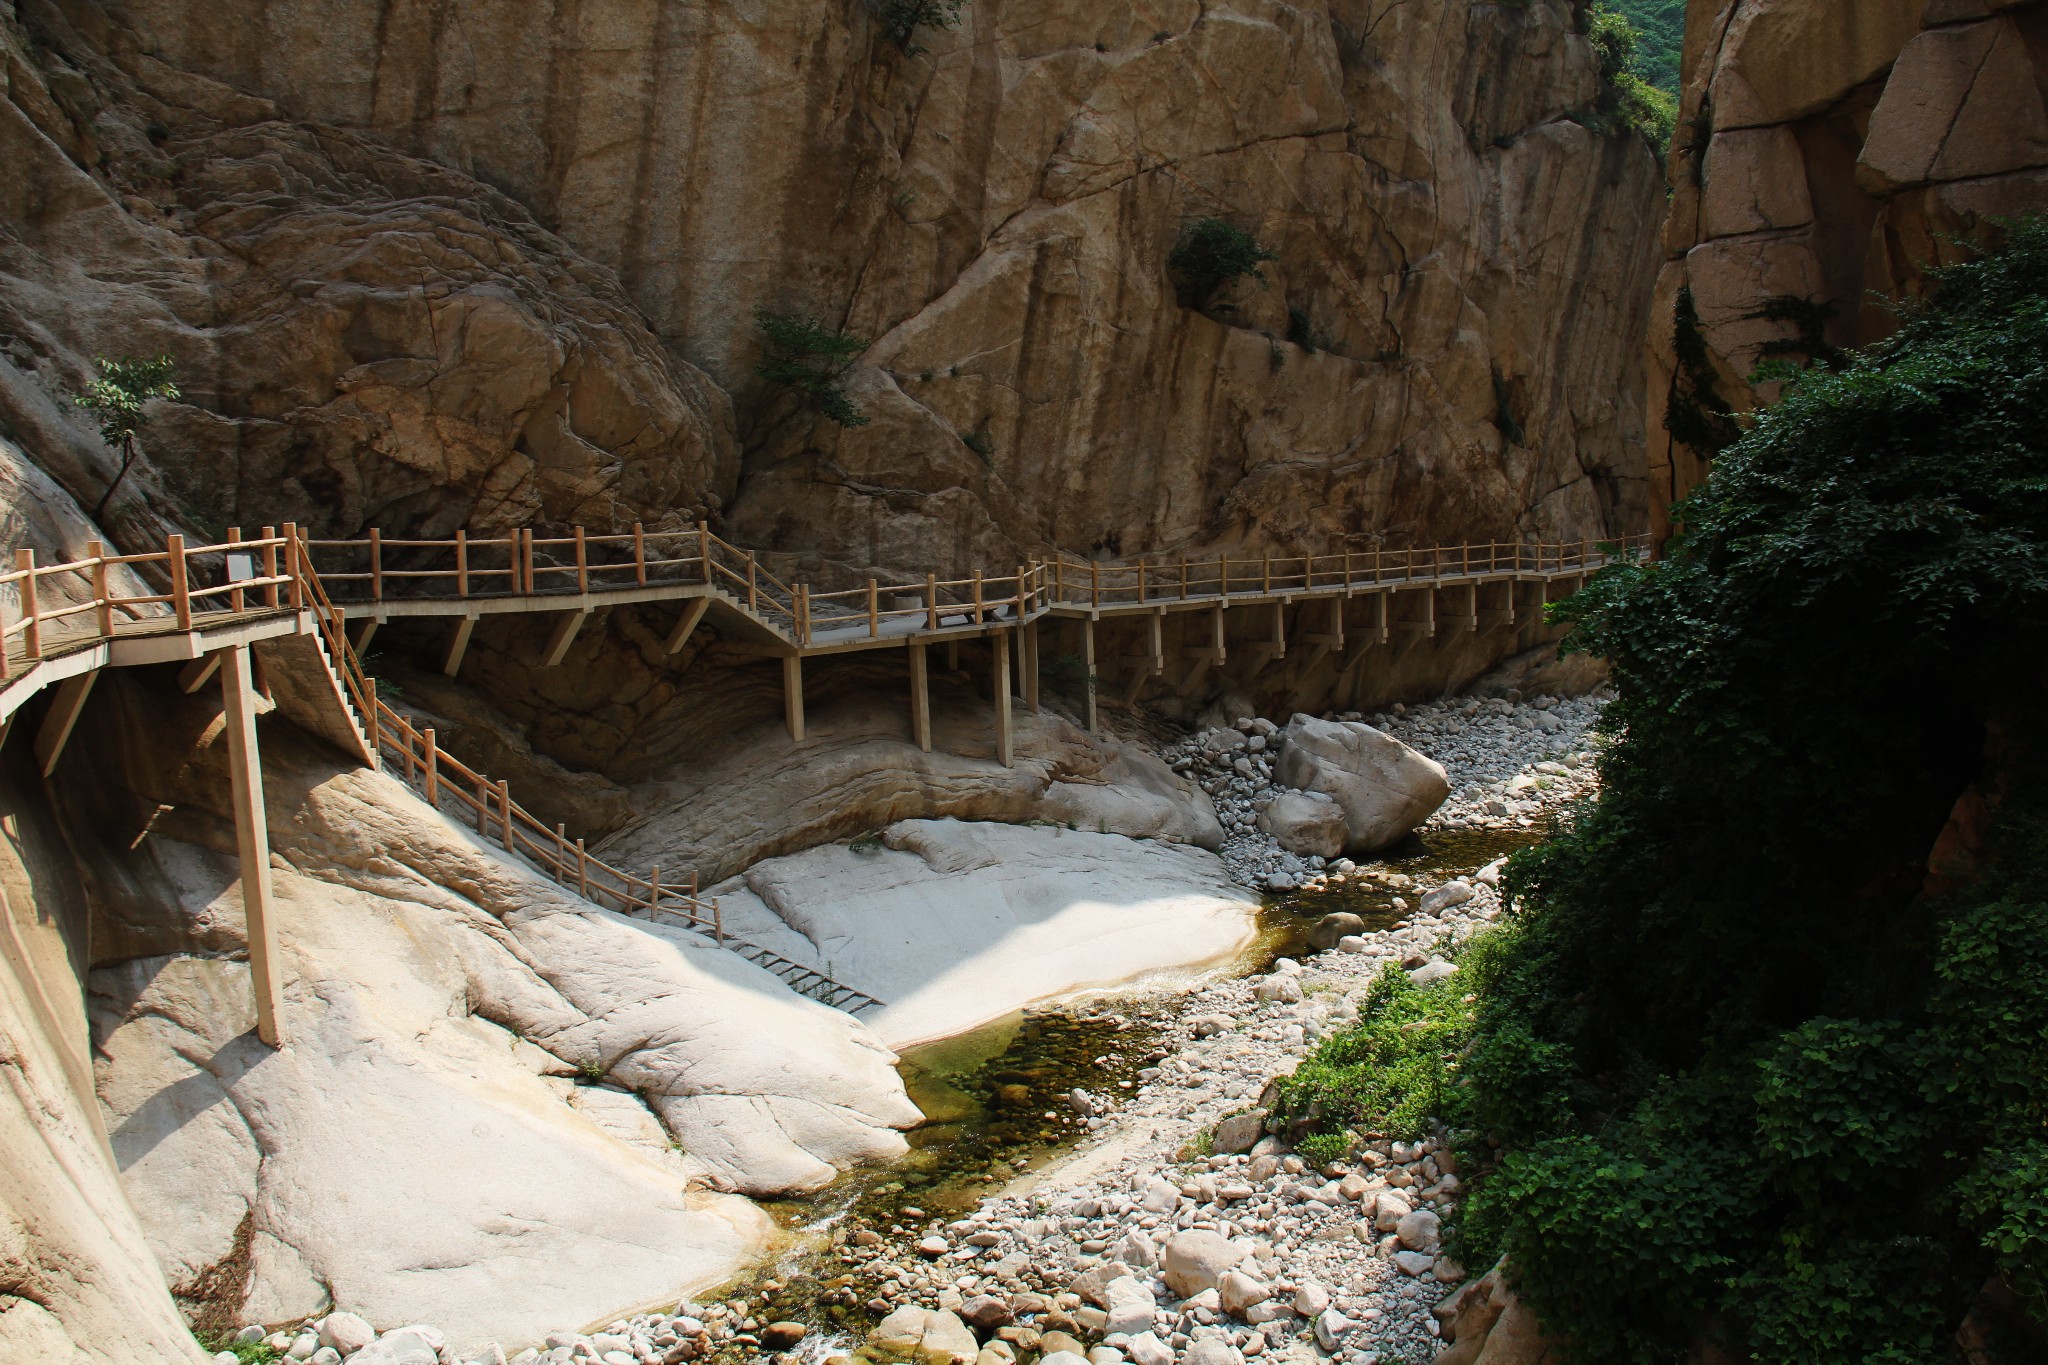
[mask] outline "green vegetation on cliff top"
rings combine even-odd
[[[1674,1362],[1713,1342],[1735,1359],[1825,1365],[1956,1360],[1966,1318],[1983,1362],[2048,1359],[2048,806],[2048,427],[2048,224],[2015,224],[2007,249],[1937,274],[1938,294],[1871,352],[1799,373],[1677,513],[1684,530],[1659,563],[1610,568],[1557,611],[1573,646],[1606,656],[1616,685],[1600,794],[1557,838],[1509,863],[1510,914],[1456,976],[1460,993],[1376,987],[1380,1002],[1304,1064],[1285,1110],[1326,1115],[1325,1128],[1413,1127],[1424,1110],[1456,1129],[1476,1188],[1455,1239],[1475,1268],[1505,1251],[1515,1284],[1574,1362]],[[1368,1055],[1390,1065],[1367,1087],[1347,1068]]]

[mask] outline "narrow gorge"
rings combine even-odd
[[[1943,907],[2030,874],[2036,449],[2025,429],[2048,167],[2048,0],[322,0],[0,0],[0,517],[13,559],[0,567],[0,1362],[373,1365],[1571,1365],[1585,1361],[2022,1361],[2044,1339],[2032,1064],[1976,1083],[1939,986],[1992,959],[2010,972],[1963,994],[2035,1040],[2026,916],[1980,952]],[[1806,1176],[1772,1167],[1744,1197],[1694,1196],[1691,1170],[1735,1188],[1717,1135],[1624,1149],[1661,1095],[1760,1065],[1777,1033],[1928,1000],[1869,1026],[1914,1066],[1889,1158],[1931,1290],[1863,1276],[1866,1223],[1784,1234],[1821,1261],[1755,1268]],[[1700,888],[1750,862],[1799,909],[1777,940]],[[1834,1267],[1846,1288],[1780,1309],[1768,1290]],[[1779,1078],[1780,1110],[1875,1119]],[[1723,954],[1770,957],[1760,1006]],[[1783,680],[1742,672],[1757,639],[1789,659]],[[1794,921],[1844,915],[1839,960]],[[1838,773],[1878,814],[1800,787]],[[1849,671],[1832,714],[1808,654]],[[1868,948],[1883,986],[1829,984]],[[1750,1113],[1737,1081],[1689,1112]],[[1784,1346],[1796,1317],[1855,1323]],[[1934,1114],[1959,1134],[1936,1179]]]

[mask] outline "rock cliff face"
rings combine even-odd
[[[1669,413],[1666,430],[1653,417],[1650,450],[1652,490],[1659,512],[1701,480],[1712,452],[1738,429],[1732,417],[1771,395],[1747,382],[1760,360],[1782,357],[1798,361],[1879,339],[1892,328],[1892,315],[1868,295],[1911,296],[1924,285],[1926,268],[1967,252],[1965,241],[1995,230],[1990,220],[2048,206],[2048,5],[2017,0],[1695,0],[1688,11],[1683,107],[1670,172],[1674,193],[1651,327],[1651,405]]]
[[[252,12],[171,0],[31,0],[7,27],[8,278],[0,293],[12,421],[51,420],[51,398],[93,352],[172,351],[190,396],[150,441],[158,476],[188,509],[226,525],[298,519],[332,530],[722,518],[735,537],[850,570],[1007,564],[1034,547],[1133,555],[1206,545],[1317,547],[1633,529],[1643,515],[1639,333],[1653,261],[1657,171],[1639,138],[1582,126],[1598,77],[1570,2],[980,0],[903,52],[863,4],[520,6],[500,0],[277,0]],[[754,378],[756,306],[810,312],[873,340],[846,380],[872,424],[844,430]],[[1200,312],[1177,302],[1166,261],[1185,224],[1213,215],[1252,229],[1280,258]],[[78,471],[73,491],[97,493],[102,469]]]

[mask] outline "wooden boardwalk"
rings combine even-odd
[[[711,611],[734,637],[782,660],[785,715],[793,738],[803,738],[802,660],[875,648],[906,650],[913,737],[931,748],[927,648],[985,636],[995,651],[993,717],[999,761],[1011,763],[1012,641],[1023,703],[1038,708],[1039,624],[1055,618],[1079,625],[1088,727],[1097,728],[1096,625],[1104,620],[1142,620],[1147,647],[1130,659],[1137,684],[1165,670],[1164,622],[1170,614],[1201,613],[1178,650],[1198,670],[1227,660],[1226,611],[1263,608],[1270,616],[1265,637],[1237,647],[1263,661],[1287,654],[1286,610],[1321,603],[1319,623],[1297,640],[1319,654],[1516,622],[1521,585],[1572,585],[1616,556],[1644,553],[1644,537],[1616,544],[1486,544],[1320,556],[1111,564],[1060,557],[1021,564],[1005,574],[883,583],[827,593],[783,581],[700,524],[694,531],[538,537],[526,529],[495,538],[311,540],[291,526],[196,547],[172,535],[161,552],[110,556],[95,542],[83,560],[41,566],[26,548],[0,576],[0,744],[25,700],[54,686],[34,744],[44,774],[53,772],[102,668],[187,660],[179,683],[192,693],[219,675],[226,698],[260,1034],[275,1046],[280,999],[254,718],[260,692],[370,767],[389,762],[426,800],[593,904],[692,930],[774,972],[802,994],[854,1013],[884,1002],[727,932],[718,900],[699,897],[695,872],[632,874],[593,856],[559,824],[549,829],[513,800],[508,784],[473,771],[438,746],[434,735],[381,700],[357,653],[382,622],[416,616],[453,619],[444,670],[458,672],[475,623],[485,615],[537,612],[555,619],[541,662],[560,664],[593,611],[622,605],[673,603],[678,611],[665,648],[677,653]]]
[[[586,619],[599,608],[665,602],[678,606],[665,649],[679,651],[710,611],[739,639],[783,660],[785,715],[793,738],[804,737],[803,660],[818,656],[879,649],[906,650],[913,731],[919,746],[930,749],[927,647],[989,636],[998,659],[997,752],[1006,766],[1011,760],[1007,701],[1013,640],[1022,699],[1034,711],[1038,703],[1038,624],[1051,618],[1077,622],[1088,728],[1098,727],[1096,624],[1107,620],[1142,619],[1148,637],[1126,691],[1165,671],[1164,621],[1173,614],[1204,613],[1208,624],[1177,652],[1199,668],[1227,660],[1226,611],[1265,607],[1271,618],[1266,638],[1243,647],[1266,659],[1286,656],[1288,608],[1321,603],[1323,619],[1297,642],[1327,654],[1355,641],[1368,645],[1516,622],[1521,585],[1573,584],[1617,554],[1642,554],[1647,536],[1614,543],[1490,543],[1326,555],[1107,563],[1062,557],[1019,564],[1006,573],[882,582],[827,593],[783,580],[700,523],[694,530],[538,536],[526,529],[495,537],[367,538],[308,541],[310,555],[362,648],[386,620],[422,617],[454,618],[442,669],[453,677],[461,666],[475,623],[486,614],[545,614],[555,621],[539,663],[553,667],[566,657]]]
[[[0,744],[25,701],[53,684],[58,690],[38,729],[36,752],[46,776],[55,770],[101,668],[186,660],[179,685],[193,693],[220,674],[229,710],[238,840],[242,847],[252,972],[257,978],[258,1032],[277,1046],[281,999],[274,922],[267,889],[268,852],[255,741],[253,693],[296,699],[296,715],[370,767],[389,762],[436,809],[473,824],[479,837],[523,858],[559,884],[596,905],[694,931],[773,973],[803,995],[855,1014],[884,1002],[760,945],[725,933],[719,900],[698,897],[694,872],[665,885],[658,867],[642,878],[594,857],[559,825],[550,830],[512,799],[508,783],[478,775],[437,745],[432,728],[420,728],[381,699],[346,636],[344,614],[331,600],[294,527],[245,540],[235,531],[220,545],[189,547],[176,535],[160,553],[118,557],[95,551],[89,559],[37,566],[32,550],[18,551],[14,570],[0,573]],[[160,584],[123,590],[123,569]],[[262,868],[260,889],[251,883],[250,868]]]

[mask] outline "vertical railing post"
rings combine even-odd
[[[306,604],[306,577],[312,573],[309,550],[299,538],[297,523],[284,523],[281,534],[286,544],[286,561],[289,567],[289,605],[294,610],[302,610]]]
[[[520,534],[522,558],[522,575],[523,593],[530,595],[537,592],[534,540],[533,530],[529,527],[521,530]]]
[[[636,580],[639,585],[645,586],[648,580],[644,528],[642,522],[636,521],[632,530],[636,571]]]
[[[168,565],[171,582],[171,592],[176,624],[180,631],[190,631],[192,623],[192,616],[184,538],[182,534],[173,533],[167,539]]]
[[[381,750],[381,727],[376,679],[366,674],[364,680],[367,714],[365,721],[368,731],[368,750],[373,759]],[[336,638],[345,646],[346,638],[337,628]]]
[[[223,561],[226,572],[223,577],[229,582],[235,582],[231,575],[232,566],[227,557],[233,553],[233,547],[241,543],[241,527],[236,526],[228,528],[226,544],[229,548],[223,554]],[[245,600],[244,591],[239,587],[232,587],[229,592],[228,603],[230,610],[239,613],[245,609]]]
[[[369,531],[369,547],[371,566],[371,584],[373,600],[381,602],[383,597],[381,550],[381,530],[373,526]]]
[[[698,527],[699,553],[704,580],[707,586],[713,583],[710,537],[708,522],[700,520]]]
[[[1184,555],[1180,557],[1179,568],[1179,598],[1184,601],[1189,597],[1189,576],[1187,559]]]
[[[92,560],[91,579],[95,609],[97,635],[109,639],[113,633],[112,606],[108,582],[108,572],[105,560],[105,548],[102,542],[94,539],[87,544],[88,557]]]
[[[24,574],[19,587],[19,598],[24,626],[24,643],[25,657],[31,661],[41,660],[42,655],[34,549],[25,547],[16,551],[16,570]]]
[[[1146,580],[1146,564],[1142,555],[1137,566],[1137,599],[1140,606],[1144,605],[1147,599]]]
[[[458,597],[466,598],[469,594],[468,546],[465,528],[457,528],[455,535],[456,574],[458,593]]]
[[[1091,560],[1089,565],[1090,573],[1090,607],[1098,607],[1100,603],[1100,567],[1099,562]]]
[[[265,584],[265,604],[268,609],[276,609],[281,606],[279,584],[275,581],[279,576],[279,552],[276,528],[266,525],[262,530],[264,562],[263,577],[270,581]]]
[[[984,588],[982,571],[978,568],[973,572],[972,585],[973,593],[972,616],[973,623],[978,626],[982,624],[984,607]]]
[[[1016,571],[1015,583],[1016,587],[1016,612],[1017,620],[1021,624],[1025,616],[1025,566],[1019,565]]]
[[[426,800],[430,806],[438,810],[438,751],[434,728],[426,727],[422,732],[423,766],[423,781]]]
[[[712,918],[715,942],[722,946],[725,940],[725,936],[723,928],[722,909],[720,898],[714,897],[712,901]]]
[[[749,611],[758,615],[758,574],[754,551],[748,551],[746,559],[747,569],[747,604]]]
[[[1061,553],[1054,559],[1054,597],[1056,602],[1064,602],[1064,557]]]
[[[551,864],[553,877],[559,884],[562,880],[566,867],[566,854],[567,844],[564,823],[558,822],[553,831],[555,854]]]
[[[870,577],[867,581],[867,595],[870,638],[876,638],[879,634],[879,609],[878,584],[876,578]]]
[[[935,632],[939,627],[939,611],[935,573],[927,573],[926,580],[927,628]]]
[[[579,523],[573,530],[575,561],[578,594],[588,593],[588,577],[586,531]]]
[[[661,870],[657,864],[651,869],[648,884],[648,909],[650,917],[658,910],[660,899],[661,885],[660,880]]]
[[[579,836],[576,843],[577,867],[579,896],[589,899],[588,862],[584,838]]]

